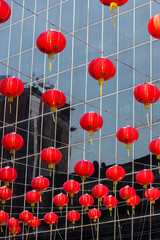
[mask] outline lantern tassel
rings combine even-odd
[[[73,205],[73,197],[71,197],[71,205]]]
[[[102,83],[100,86],[100,96],[102,96]]]
[[[73,226],[73,232],[75,229],[74,224]]]
[[[55,122],[55,117],[53,112],[53,122]]]
[[[102,205],[101,201],[99,201],[100,205],[100,209],[102,206]]]
[[[127,208],[127,215],[130,216],[129,207],[128,205]]]
[[[110,214],[110,217],[112,217],[112,210],[109,210]]]
[[[160,161],[158,161],[158,171],[160,175]]]
[[[51,176],[51,169],[50,171],[50,178]]]
[[[10,115],[12,113],[11,110],[11,102],[9,105],[10,111]]]
[[[32,213],[34,213],[34,205],[32,208]]]
[[[12,154],[11,155],[11,162],[13,165],[13,160],[14,158]]]
[[[25,231],[26,235],[28,234],[27,227],[25,227]]]
[[[50,59],[49,69],[50,73],[52,69],[52,63]]]
[[[113,11],[111,12],[112,18],[112,28],[115,28],[114,18]]]
[[[91,145],[93,145],[93,142],[91,136],[90,139]]]
[[[152,214],[154,214],[154,205],[152,203]]]
[[[42,204],[42,196],[40,194],[40,201]]]
[[[128,156],[130,155],[129,152],[129,148],[127,148]]]
[[[50,232],[52,232],[52,224],[50,224]]]
[[[3,232],[3,229],[1,225],[1,232]]]
[[[3,212],[4,210],[4,204],[3,206]]]
[[[113,194],[115,194],[115,184],[113,184]]]
[[[135,206],[132,206],[133,215],[135,215]]]
[[[149,115],[147,110],[146,114],[147,118],[147,123],[149,126]]]

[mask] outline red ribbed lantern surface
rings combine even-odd
[[[95,132],[101,129],[103,125],[103,118],[98,114],[94,112],[87,112],[89,113],[85,113],[80,119],[80,124],[81,128],[87,131],[88,131],[89,136],[93,136]],[[90,139],[91,141],[91,145],[92,143],[92,139]]]
[[[49,212],[51,213],[47,213],[44,217],[44,222],[50,225],[49,226],[52,230],[52,225],[56,223],[58,221],[58,217],[55,213]]]
[[[56,149],[52,147],[48,148],[46,148],[41,151],[40,157],[43,162],[48,164],[48,168],[51,169],[53,169],[53,165],[59,163],[61,161],[62,157],[62,156],[59,150]]]
[[[0,24],[6,22],[10,17],[11,13],[11,9],[7,2],[3,1],[5,0],[0,0]]]
[[[135,128],[128,126],[121,128],[117,131],[116,136],[119,141],[126,144],[126,148],[128,149],[128,156],[129,154],[129,149],[132,143],[134,143],[138,140],[139,136],[139,135],[138,131]]]
[[[20,223],[18,219],[12,218],[11,218],[7,220],[7,226],[10,228],[14,228],[18,227]]]
[[[9,167],[5,167],[1,169],[0,170],[0,180],[4,182],[5,182],[5,186],[9,186],[9,183],[15,181],[16,177],[17,179],[17,174],[16,170],[8,166]]]
[[[4,148],[10,151],[11,157],[11,161],[12,159],[12,155],[14,155],[15,151],[21,149],[23,147],[24,143],[24,141],[21,135],[17,134],[13,132],[8,134],[7,134],[3,137],[1,142]]]
[[[13,234],[14,237],[21,232],[21,228],[22,227],[18,226],[14,228],[11,228],[10,226],[9,231],[9,232]]]
[[[155,203],[155,199],[156,200],[160,197],[160,193],[159,189],[155,188],[152,188],[145,191],[145,198],[150,201],[151,201],[152,205],[153,204]]]
[[[81,204],[84,208],[85,206],[85,210],[88,210],[88,207],[92,206],[94,204],[94,200],[93,196],[87,194],[83,194],[85,195],[82,195],[79,199],[80,206]]]
[[[70,194],[71,199],[71,203],[73,206],[73,200],[74,194],[77,194],[80,190],[80,184],[76,181],[72,180],[70,180],[66,182],[63,184],[63,189],[66,193]]]
[[[3,232],[2,224],[6,222],[7,222],[7,221],[9,218],[9,216],[7,212],[1,211],[0,212],[0,222],[1,232]]]
[[[158,14],[154,16],[149,20],[148,25],[148,31],[152,37],[159,39],[160,39],[160,14]]]
[[[41,33],[37,39],[37,42],[36,42],[38,49],[42,52],[46,54],[48,54],[48,58],[50,59],[54,59],[54,54],[60,53],[65,48],[66,44],[66,40],[63,34],[62,33],[51,29],[51,30]],[[51,70],[51,61],[50,63],[50,72]]]
[[[101,216],[101,211],[97,209],[93,208],[95,209],[91,209],[88,213],[89,218],[92,219],[94,223],[97,222],[97,218],[98,220]]]
[[[67,219],[72,222],[73,226],[73,231],[74,229],[75,222],[79,220],[80,219],[80,215],[79,212],[73,210],[73,211],[68,212],[67,215]]]
[[[104,85],[104,81],[108,80],[114,77],[115,73],[116,73],[116,69],[114,64],[108,59],[104,58],[97,58],[93,60],[92,60],[89,65],[88,69],[89,73],[94,79],[98,80],[98,82],[100,86],[100,94],[102,97],[102,86]]]
[[[149,146],[149,150],[152,154],[156,155],[157,159],[160,160],[160,138],[156,139],[150,142]]]
[[[77,162],[74,166],[74,170],[75,174],[81,177],[82,183],[82,190],[84,187],[84,179],[85,181],[86,177],[90,177],[94,172],[94,165],[90,162],[86,160],[84,160]]]
[[[64,194],[61,193],[57,195],[53,198],[53,203],[60,208],[58,209],[61,210],[62,210],[64,206],[66,206],[68,204],[69,200],[68,196]]]
[[[141,185],[143,185],[143,188],[147,188],[147,185],[151,184],[154,180],[154,175],[151,171],[147,170],[141,170],[143,171],[139,171],[136,175],[136,181]]]
[[[65,95],[61,91],[54,89],[50,90],[49,90],[43,93],[42,98],[42,100],[45,105],[50,107],[50,111],[54,113],[54,112],[56,112],[56,109],[62,107],[66,103],[66,99]],[[54,116],[54,114],[53,115],[53,121],[55,121]]]
[[[32,207],[32,212],[34,212],[34,208],[35,204],[39,202],[41,197],[41,195],[37,192],[34,190],[27,192],[25,198],[28,203],[30,203],[33,208]]]
[[[125,172],[124,168],[121,167],[117,165],[116,165],[114,166],[113,166],[107,169],[106,172],[106,176],[109,180],[113,181],[113,194],[115,191],[115,185],[119,184],[118,183],[118,181],[122,180],[125,176]]]
[[[127,203],[130,207],[131,205],[133,210],[133,215],[135,215],[135,206],[139,204],[140,202],[140,197],[137,195],[134,196],[130,198],[129,199],[127,202]]]
[[[100,207],[101,205],[102,199],[105,197],[109,194],[109,189],[105,186],[102,184],[101,184],[94,186],[92,189],[92,193],[95,198],[99,198],[98,199],[100,203]]]
[[[11,199],[12,195],[12,191],[8,188],[5,186],[1,187],[0,188],[0,199],[2,204],[5,204],[5,201]]]
[[[103,203],[108,209],[109,207],[110,216],[112,216],[112,208],[116,207],[118,205],[118,201],[117,198],[111,195],[110,195],[106,197],[105,197],[103,201]]]
[[[34,218],[29,222],[28,223],[30,227],[32,227],[33,230],[35,230],[35,228],[39,227],[41,223],[40,219],[36,217],[32,217]]]
[[[11,103],[13,102],[13,98],[20,96],[23,92],[24,90],[24,86],[23,82],[19,79],[14,77],[9,77],[11,78],[6,78],[0,81],[0,93],[5,96],[8,97],[8,101],[10,104],[10,114],[11,112]]]
[[[128,202],[130,198],[134,196],[135,194],[136,196],[136,192],[135,189],[129,186],[124,186],[126,187],[121,188],[119,192],[119,196],[123,199],[127,201],[125,202]]]
[[[24,222],[24,225],[27,226],[28,226],[28,222],[32,220],[33,218],[33,214],[30,212],[28,211],[24,211],[20,213],[19,217],[20,221]]]
[[[48,188],[50,184],[49,180],[46,178],[42,176],[40,176],[35,178],[34,178],[31,183],[33,189],[37,191],[39,191],[37,192],[41,195],[44,190],[48,189]]]

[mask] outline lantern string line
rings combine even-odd
[[[48,20],[44,18],[38,14],[34,12],[28,8],[19,3],[14,0],[11,0],[15,3],[21,7],[32,13],[34,15],[35,15],[48,23],[60,30],[71,36],[80,41],[86,45],[87,45],[92,48],[101,53],[104,55],[108,56],[109,55],[99,49],[90,44],[86,42],[74,35],[75,34],[70,33],[62,28],[56,25]],[[151,79],[153,79],[152,77],[146,74],[141,71],[136,69],[137,68],[134,68],[128,64],[123,62],[123,61],[120,60],[111,56],[110,58],[111,58],[116,61],[132,69],[141,74],[142,74],[147,77]]]
[[[160,3],[156,0],[152,0],[155,2],[160,5]]]

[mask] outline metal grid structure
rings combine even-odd
[[[151,107],[149,115],[151,124],[147,125],[145,113],[143,106],[135,101],[133,95],[134,87],[145,82],[152,82],[159,88],[159,41],[151,38],[147,30],[148,19],[159,12],[160,5],[155,1],[143,0],[129,0],[126,5],[120,7],[115,15],[115,28],[112,29],[110,10],[97,0],[22,0],[7,0],[12,12],[11,18],[5,23],[0,25],[0,66],[1,80],[6,76],[15,76],[21,79],[25,85],[25,92],[13,103],[12,115],[9,114],[7,100],[0,95],[1,108],[0,121],[0,133],[1,139],[6,133],[14,131],[22,135],[25,142],[23,149],[16,152],[14,167],[18,172],[18,179],[12,184],[13,196],[4,209],[12,216],[18,218],[19,213],[25,209],[30,209],[24,198],[25,193],[31,189],[31,180],[35,177],[41,175],[48,177],[51,183],[50,188],[43,195],[43,202],[37,205],[35,215],[43,221],[35,235],[31,229],[26,235],[24,225],[21,232],[16,239],[60,239],[139,239],[157,239],[159,215],[158,206],[153,217],[151,213],[151,207],[144,198],[143,191],[135,181],[135,173],[145,168],[153,170],[156,180],[153,185],[159,188],[157,169],[157,161],[149,154],[148,145],[152,139],[159,137],[159,101]],[[81,219],[77,224],[73,233],[71,224],[67,222],[66,213],[74,207],[69,205],[63,212],[61,217],[52,200],[54,195],[61,192],[63,183],[69,179],[81,180],[76,177],[73,170],[74,164],[83,159],[93,162],[96,170],[93,176],[87,179],[84,192],[90,193],[93,186],[97,183],[103,183],[108,186],[112,194],[112,186],[105,176],[105,170],[115,163],[123,166],[128,174],[118,187],[117,194],[119,189],[127,184],[134,187],[142,200],[136,212],[136,216],[126,214],[126,203],[121,200],[111,219],[105,207],[102,207],[102,216],[97,225],[96,230],[78,203],[81,192],[74,198],[74,206],[81,214]],[[36,48],[36,39],[40,33],[52,28],[57,30],[56,25],[65,36],[68,43],[63,52],[57,55],[54,60],[52,72],[49,72],[49,63],[45,55]],[[116,77],[106,82],[103,88],[103,96],[99,97],[99,84],[88,75],[88,65],[91,60],[99,56],[108,58],[116,65]],[[56,113],[56,122],[52,123],[52,115],[47,107],[42,104],[41,96],[44,91],[54,87],[63,91],[67,99],[66,105]],[[92,147],[87,133],[80,128],[79,119],[84,113],[92,110],[102,115],[104,122],[102,130],[94,134]],[[129,158],[123,145],[116,140],[116,130],[128,124],[138,129],[140,138],[132,147]],[[42,149],[50,146],[58,148],[61,152],[63,157],[61,163],[55,166],[52,178],[49,177],[49,169],[40,161],[39,154]],[[44,214],[52,210],[59,215],[59,223],[51,233],[43,220]],[[1,167],[10,164],[10,157],[6,150],[1,147]],[[0,239],[13,239],[6,228]],[[99,207],[95,199],[94,206]]]

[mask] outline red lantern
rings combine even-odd
[[[19,97],[23,92],[24,90],[24,86],[23,82],[19,79],[14,77],[8,77],[10,78],[6,78],[2,80],[1,79],[0,86],[0,93],[5,96],[8,97],[8,101],[10,104],[10,114],[11,112],[11,103],[13,102],[13,98],[15,97]]]
[[[7,225],[9,228],[13,228],[13,229],[19,226],[19,224],[20,224],[18,219],[12,218],[11,218],[7,220]]]
[[[58,209],[61,210],[62,210],[64,206],[66,206],[68,204],[69,200],[68,196],[64,194],[61,193],[57,195],[53,198],[53,203],[60,208]]]
[[[159,89],[155,86],[149,83],[146,83],[142,84],[136,87],[134,91],[134,96],[137,101],[144,104],[144,108],[147,109],[151,108],[150,107],[150,104],[154,103],[159,100],[160,94]],[[147,119],[149,125],[149,121],[148,112],[146,112],[147,115]]]
[[[79,199],[80,206],[81,204],[84,208],[85,206],[85,210],[88,210],[88,207],[92,206],[94,203],[94,199],[91,195],[85,194],[86,195],[82,195]]]
[[[42,195],[42,191],[47,190],[50,184],[50,183],[48,179],[42,176],[41,176],[34,178],[31,183],[33,189],[37,191],[38,191],[39,194]]]
[[[131,205],[133,210],[133,215],[135,215],[135,206],[139,204],[140,202],[140,197],[137,195],[134,196],[130,198],[129,199],[127,203],[130,207]]]
[[[9,231],[9,232],[13,234],[14,237],[21,232],[21,228],[22,227],[18,226],[14,228],[11,228],[10,226]]]
[[[94,112],[87,112],[89,113],[85,113],[80,119],[80,124],[81,128],[87,131],[88,131],[88,133],[90,137],[92,136],[95,134],[93,133],[101,129],[103,125],[103,118],[98,114]],[[92,139],[90,138],[91,143],[92,145]]]
[[[149,151],[153,154],[157,156],[155,157],[159,160],[160,160],[160,139],[159,137],[158,139],[156,139],[150,142],[149,147]],[[159,162],[158,160],[159,173],[160,175],[160,161]]]
[[[65,48],[66,44],[66,40],[63,34],[59,32],[52,29],[49,29],[51,30],[41,33],[37,39],[37,41],[36,43],[39,50],[44,53],[47,54],[49,59],[54,59],[54,54],[56,54],[60,52]],[[51,60],[50,61],[50,66],[49,70],[51,71]]]
[[[3,232],[2,225],[5,221],[6,223],[9,218],[9,216],[7,212],[1,211],[0,212],[0,220],[1,232]]]
[[[41,151],[40,157],[43,162],[48,164],[48,168],[51,169],[53,169],[53,165],[59,163],[61,161],[62,157],[62,156],[59,150],[56,149],[52,147],[48,148],[46,148]]]
[[[34,208],[35,204],[39,202],[40,200],[41,195],[37,192],[34,190],[27,192],[25,198],[27,202],[31,204],[32,210],[32,212],[34,212]]]
[[[129,199],[134,196],[136,195],[136,193],[135,189],[129,186],[124,186],[126,187],[121,188],[119,192],[119,195],[122,199],[126,200],[126,203],[129,202]]]
[[[80,215],[79,212],[73,210],[73,211],[68,212],[67,215],[67,219],[72,222],[73,226],[73,231],[74,229],[75,222],[79,220],[80,219]]]
[[[44,217],[44,221],[48,224],[49,224],[50,230],[52,230],[52,225],[54,224],[58,221],[58,217],[55,213],[49,212],[51,213],[47,213]]]
[[[154,174],[148,170],[143,170],[139,172],[136,174],[136,181],[141,185],[143,185],[143,188],[147,188],[147,185],[151,184],[154,180]]]
[[[18,150],[22,148],[24,144],[24,141],[21,135],[17,134],[13,132],[8,134],[7,134],[3,137],[1,142],[4,148],[10,151],[11,157],[11,161],[13,160],[13,156],[15,152],[15,150]]]
[[[16,177],[17,179],[17,174],[16,170],[8,166],[7,167],[0,169],[0,180],[4,182],[5,182],[5,186],[9,186],[9,182],[11,182],[15,181]]]
[[[5,186],[1,187],[0,188],[0,199],[2,204],[5,204],[5,201],[11,199],[12,195],[12,191],[8,188]]]
[[[29,222],[28,223],[30,227],[32,227],[33,230],[35,230],[35,228],[39,227],[41,223],[40,219],[36,217],[32,217],[34,218]]]
[[[95,209],[91,209],[88,213],[89,218],[93,220],[94,223],[97,222],[97,218],[98,220],[101,216],[101,214],[100,210],[93,208]]]
[[[94,79],[98,80],[98,82],[100,86],[100,96],[102,96],[102,86],[104,85],[104,81],[108,80],[114,77],[115,73],[116,73],[116,69],[114,64],[108,59],[104,58],[97,58],[93,60],[92,60],[89,65],[88,69],[89,73]]]
[[[116,165],[114,166],[113,166],[107,169],[106,172],[106,176],[109,180],[113,181],[113,193],[115,193],[115,185],[119,184],[118,183],[118,181],[122,180],[125,176],[125,172],[124,168],[121,167],[117,165]]]
[[[110,216],[112,216],[112,208],[116,207],[118,205],[118,201],[117,198],[111,195],[107,196],[106,196],[103,201],[103,203],[108,209],[109,207]]]
[[[20,213],[19,217],[20,221],[24,222],[24,225],[27,226],[28,226],[28,222],[30,222],[33,218],[33,214],[28,211],[24,211]]]
[[[11,12],[10,5],[9,7],[8,3],[3,0],[0,0],[0,24],[5,22],[10,18]]]
[[[50,107],[50,111],[53,112],[53,121],[55,122],[54,116],[54,112],[56,112],[56,109],[62,107],[66,103],[66,99],[65,95],[61,91],[54,89],[50,90],[49,90],[43,93],[42,98],[42,100],[45,105]]]
[[[131,147],[131,143],[135,143],[138,139],[139,138],[139,134],[137,130],[135,128],[128,126],[121,128],[117,131],[116,136],[119,141],[125,143],[126,145],[127,150],[128,148],[128,157],[129,155],[129,148]]]
[[[148,25],[148,31],[152,37],[159,39],[160,39],[160,14],[158,14],[154,16],[149,20]]]
[[[84,187],[84,182],[86,178],[86,177],[90,177],[94,172],[94,165],[90,162],[86,160],[82,160],[82,161],[77,162],[74,167],[74,172],[75,170],[76,175],[80,176],[82,181],[82,190]]]
[[[71,200],[71,205],[73,205],[73,200],[74,194],[77,194],[80,190],[80,184],[76,181],[72,180],[70,180],[66,182],[63,184],[63,189],[66,193],[70,194]]]
[[[113,11],[115,11],[119,8],[118,7],[123,5],[127,3],[129,1],[127,0],[100,0],[101,3],[107,6],[110,6],[112,17],[112,26],[114,29],[114,24]]]
[[[157,200],[160,196],[160,192],[157,188],[153,188],[152,186],[152,188],[145,191],[145,198],[150,201],[151,201],[152,204],[155,204],[155,200]]]
[[[99,198],[98,199],[100,203],[100,207],[101,205],[102,199],[107,196],[108,196],[109,192],[109,189],[105,186],[102,184],[101,184],[94,186],[92,189],[92,193],[95,198]]]

